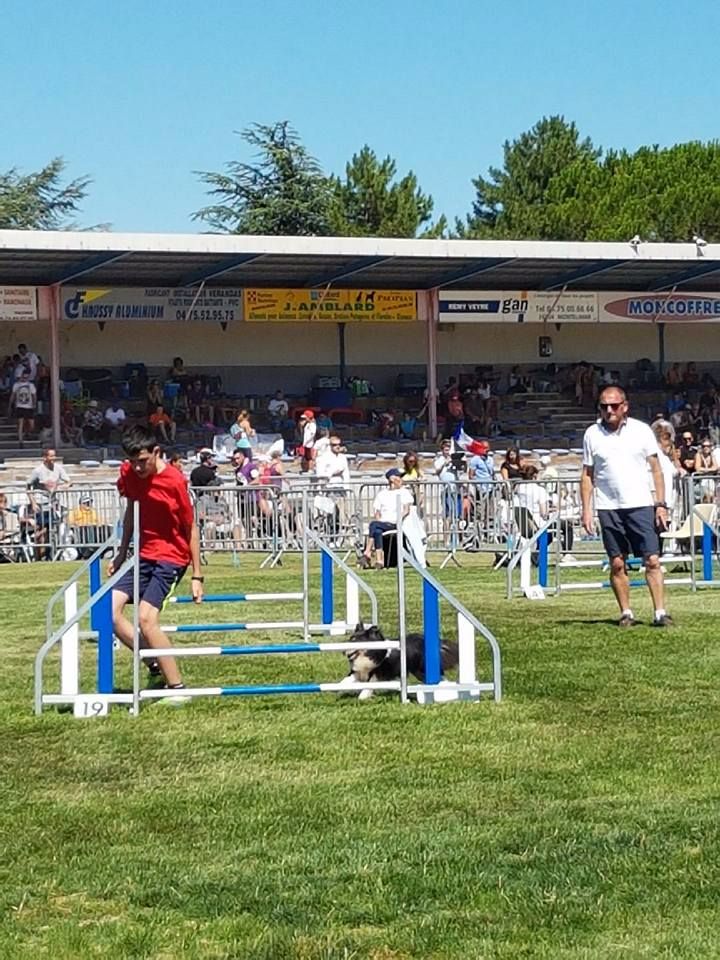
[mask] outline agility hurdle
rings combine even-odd
[[[549,531],[552,526],[557,526],[557,517],[548,520],[529,538],[519,538],[519,548],[511,558],[507,566],[506,576],[507,584],[507,599],[512,599],[515,593],[514,580],[514,572],[517,566],[520,570],[520,586],[523,596],[532,600],[544,599],[548,583]],[[532,583],[532,552],[537,551],[537,584]],[[556,542],[560,542],[556,530]]]
[[[71,705],[76,707],[90,696],[101,696],[104,703],[129,703],[128,694],[114,693],[114,642],[112,620],[111,592],[116,583],[130,570],[134,571],[133,594],[133,623],[135,635],[139,635],[138,608],[139,578],[139,508],[136,502],[133,513],[132,556],[126,559],[119,569],[103,583],[101,567],[103,554],[118,543],[114,534],[106,540],[52,596],[46,608],[46,638],[35,657],[34,674],[34,705],[36,714],[40,714],[45,705]],[[80,640],[97,640],[97,655],[96,690],[88,695],[81,693],[79,688]],[[44,667],[48,652],[60,645],[60,693],[48,694],[44,692]],[[89,578],[89,597],[78,609],[78,585],[86,573]],[[64,622],[58,629],[54,628],[55,610],[63,602]],[[91,630],[80,630],[80,624],[89,615]]]
[[[490,693],[496,702],[500,701],[502,694],[500,647],[497,640],[488,628],[472,614],[441,584],[423,567],[407,549],[404,541],[401,503],[398,496],[397,550],[397,580],[401,674],[401,697],[404,701],[412,694],[420,705],[463,700],[478,701],[483,693]],[[422,584],[425,674],[424,683],[408,683],[407,672],[406,640],[407,636],[405,564],[420,576]],[[441,596],[456,613],[459,663],[457,681],[448,681],[443,678],[441,669],[440,600]],[[476,633],[484,637],[490,649],[492,664],[492,680],[488,682],[478,681],[476,662]]]

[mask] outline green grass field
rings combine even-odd
[[[39,720],[32,713],[32,660],[43,635],[45,602],[70,568],[47,564],[1,568],[3,657],[0,897],[0,958],[256,958],[260,960],[405,960],[409,958],[703,958],[720,956],[720,843],[718,747],[720,595],[673,591],[668,605],[678,625],[671,630],[618,630],[610,594],[573,594],[538,602],[504,600],[504,577],[475,556],[439,576],[497,634],[504,656],[504,701],[420,707],[384,695],[366,703],[333,695],[196,701],[182,708],[149,703],[137,719],[116,707],[106,719],[80,721],[50,710]],[[345,672],[342,654],[244,660],[206,658],[184,663],[187,684],[339,679]],[[299,560],[267,573],[248,557],[238,569],[215,559],[206,570],[206,590],[298,590]],[[372,573],[388,634],[396,627],[395,579],[390,573]],[[269,604],[246,609],[236,619],[291,617],[290,608]],[[409,628],[419,628],[419,585],[409,577]],[[633,594],[636,616],[649,618],[649,597],[640,589]],[[84,645],[83,673],[91,679],[94,647]],[[205,620],[210,613],[182,606],[170,612]],[[129,657],[122,655],[117,681],[128,683]],[[188,643],[220,642],[217,636],[190,636]]]

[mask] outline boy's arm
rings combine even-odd
[[[200,544],[199,529],[197,524],[193,519],[191,529],[189,545],[190,549],[192,569],[191,590],[194,602],[198,603],[201,602],[203,595],[203,580],[200,553]]]

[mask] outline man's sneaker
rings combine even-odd
[[[172,695],[160,698],[159,699],[160,703],[172,706],[180,706],[189,703],[192,699],[192,697],[184,693],[185,687],[182,683],[181,685],[172,687],[165,687],[169,691],[173,691]]]
[[[637,622],[633,616],[626,614],[619,619],[618,626],[622,628],[632,627],[636,625],[636,621]]]
[[[668,613],[663,615],[655,618],[652,623],[652,627],[660,628],[673,626],[673,621],[672,617]]]

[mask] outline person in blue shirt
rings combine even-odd
[[[475,514],[477,523],[485,528],[491,514],[490,510],[495,470],[493,458],[486,441],[477,441],[475,445],[476,451],[470,459],[468,465],[468,474],[475,491]]]

